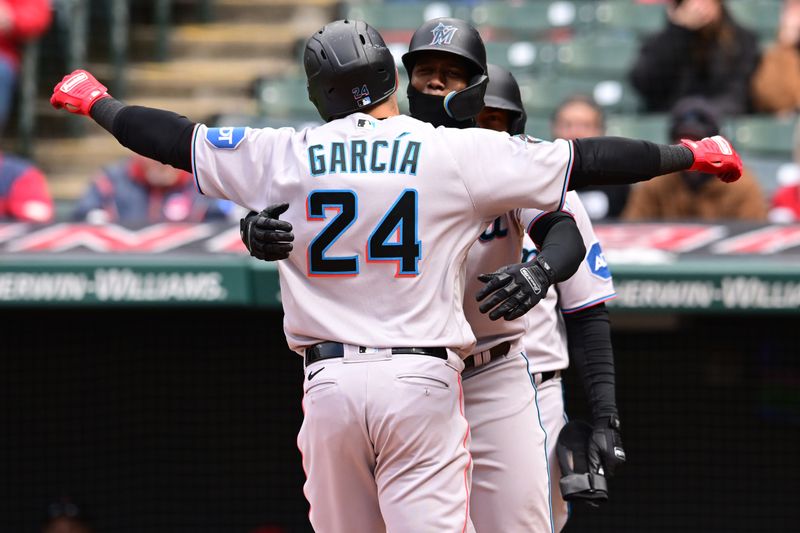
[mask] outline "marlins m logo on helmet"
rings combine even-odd
[[[433,45],[449,45],[458,29],[457,27],[450,25],[445,25],[440,22],[431,32],[433,35],[433,39],[430,44]]]

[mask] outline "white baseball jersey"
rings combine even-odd
[[[585,208],[574,191],[570,191],[567,195],[564,210],[573,214],[584,241],[587,252],[585,259],[572,277],[550,289],[547,296],[520,320],[526,322],[526,332],[523,340],[526,354],[530,361],[531,372],[537,373],[568,368],[569,360],[567,345],[566,330],[562,316],[611,299],[616,296],[613,285],[611,274]],[[536,253],[535,246],[529,237],[525,236],[523,261],[529,260],[530,255]]]
[[[463,313],[464,261],[468,250],[488,224],[499,215],[521,206],[549,211],[561,209],[571,168],[572,144],[568,141],[543,142],[486,130],[437,128],[404,115],[381,120],[357,113],[318,127],[301,130],[197,127],[193,143],[194,172],[200,192],[256,210],[273,203],[288,202],[291,206],[283,217],[293,224],[295,253],[278,264],[285,317],[284,326],[289,346],[300,353],[304,347],[327,340],[368,347],[446,346],[465,356],[470,354],[476,340]]]
[[[534,220],[545,212],[534,209],[517,209],[497,217],[480,236],[468,253],[466,267],[466,287],[464,301],[464,308],[467,319],[477,339],[474,353],[489,349],[505,341],[512,341],[521,337],[526,332],[526,324],[524,320],[507,321],[502,319],[494,321],[490,320],[487,313],[481,313],[479,309],[480,303],[474,297],[485,284],[477,279],[478,275],[484,273],[491,273],[504,266],[518,263],[523,250],[523,239]]]

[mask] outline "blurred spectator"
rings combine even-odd
[[[694,172],[680,172],[669,174],[658,179],[640,183],[633,187],[623,218],[627,220],[671,220],[680,219],[719,220],[748,220],[761,221],[766,219],[766,202],[757,180],[746,167],[741,177],[736,183],[726,184],[709,174]],[[695,96],[679,101],[671,113],[670,139],[676,143],[682,138],[694,140],[718,134],[721,120],[718,112],[709,101]]]
[[[575,139],[579,138],[601,136],[605,134],[605,120],[604,111],[594,101],[591,97],[583,95],[573,95],[565,100],[555,109],[551,121],[551,133],[553,138]],[[626,204],[630,188],[628,185],[612,186],[590,187],[577,191],[579,196],[592,220],[596,220],[619,217]]]
[[[800,222],[800,121],[798,121],[794,136],[794,162],[783,166],[778,173],[778,181],[779,185],[772,197],[768,217],[771,222],[778,223],[789,223]]]
[[[757,110],[768,112],[791,112],[797,110],[800,105],[800,0],[785,0],[776,42],[771,46],[764,55],[753,79],[752,86],[752,93],[754,104]]]
[[[50,504],[47,510],[47,519],[42,528],[42,533],[92,533],[92,529],[87,521],[80,508],[68,498],[62,498]]]
[[[0,0],[0,133],[3,132],[9,114],[20,62],[21,46],[25,41],[38,37],[47,29],[51,20],[50,0]]]
[[[199,194],[191,174],[137,155],[109,166],[92,182],[84,196],[80,199],[72,218],[78,220],[86,220],[93,223],[120,222],[163,222],[224,220],[232,206],[230,202],[213,199]]]
[[[800,222],[800,172],[794,172],[791,180],[788,180],[780,185],[772,197],[769,215],[769,221],[776,223],[793,223]]]
[[[723,114],[730,115],[740,114],[749,110],[750,82],[759,60],[759,49],[756,35],[735,22],[721,0],[670,0],[667,6],[668,19],[666,28],[645,40],[631,74],[631,81],[642,97],[647,111],[654,112],[669,111],[679,99],[688,96],[702,96],[712,101]]]
[[[54,211],[53,202],[48,189],[46,179],[42,172],[30,162],[20,157],[0,153],[0,221],[13,220],[27,222],[46,222],[52,219]]]

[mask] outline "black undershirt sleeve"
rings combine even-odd
[[[138,106],[127,106],[112,98],[104,98],[91,107],[91,115],[94,120],[113,135],[122,145],[141,155],[189,172],[193,171],[191,162],[192,138],[196,124],[185,117],[172,112]]]
[[[694,156],[688,148],[682,145],[663,145],[641,140],[636,140],[618,137],[594,137],[573,140],[574,160],[569,186],[570,190],[596,185],[613,185],[630,184],[650,179],[654,177],[690,168],[694,161]]]
[[[555,277],[554,282],[560,282],[570,278],[577,270],[584,258],[586,251],[580,231],[573,218],[565,212],[558,211],[545,214],[537,219],[530,229],[529,234],[539,250],[538,257],[549,265]]]
[[[567,332],[570,362],[576,370],[582,381],[594,420],[618,414],[615,393],[615,370],[608,312],[605,304],[601,304],[573,313],[563,315]]]

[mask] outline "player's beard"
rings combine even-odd
[[[444,96],[430,95],[419,92],[413,86],[409,85],[407,92],[411,116],[417,119],[431,124],[435,127],[441,126],[464,129],[476,126],[475,118],[471,118],[463,121],[458,121],[449,116],[444,107]]]

